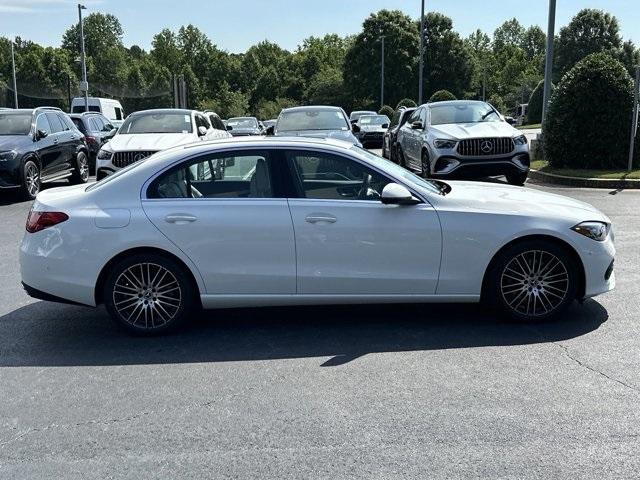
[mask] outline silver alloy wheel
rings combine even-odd
[[[569,288],[569,275],[565,264],[556,256],[546,251],[540,250],[530,250],[519,254],[508,262],[501,275],[500,288],[503,299],[510,308],[519,314],[532,317],[539,317],[547,315],[559,307],[566,298]]]
[[[27,190],[29,194],[33,197],[39,192],[40,183],[39,176],[39,172],[37,167],[34,163],[30,162],[27,166],[25,170],[25,181]]]
[[[120,274],[115,283],[113,291],[113,303],[114,307],[123,320],[133,326],[145,329],[153,329],[164,325],[173,320],[180,309],[182,302],[182,292],[179,282],[171,271],[160,265],[153,263],[139,263],[129,267]]]
[[[81,179],[85,182],[88,180],[89,176],[89,167],[88,160],[86,155],[79,155],[78,158],[78,166],[79,172]]]

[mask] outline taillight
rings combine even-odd
[[[30,233],[34,233],[44,229],[58,224],[68,220],[69,216],[65,213],[61,212],[45,212],[35,211],[31,210],[29,213],[26,224],[26,230]]]

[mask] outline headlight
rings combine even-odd
[[[453,140],[441,139],[437,139],[434,143],[435,147],[439,149],[451,149],[455,148],[457,142]]]
[[[526,136],[524,135],[521,135],[517,137],[513,138],[515,145],[526,145],[528,142],[528,140]]]
[[[594,240],[601,242],[606,240],[610,230],[610,225],[604,222],[594,221],[586,221],[588,222],[583,222],[573,227],[572,226],[572,230]]]
[[[15,159],[18,153],[14,150],[10,150],[12,151],[8,151],[0,152],[0,162],[9,161],[11,161]]]
[[[110,159],[113,153],[113,152],[104,148],[101,148],[98,153],[97,155],[97,159],[102,160],[106,160]]]

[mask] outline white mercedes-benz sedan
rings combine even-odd
[[[194,309],[252,306],[416,302],[487,302],[503,315],[522,321],[556,318],[571,302],[604,293],[614,287],[613,261],[615,252],[610,220],[594,207],[576,200],[531,189],[500,184],[425,180],[386,160],[343,141],[278,137],[209,142],[178,147],[152,155],[94,184],[50,189],[39,193],[28,218],[20,253],[22,281],[27,292],[35,298],[94,306],[104,304],[116,322],[135,333],[157,333],[183,325]]]

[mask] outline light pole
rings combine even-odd
[[[549,7],[548,24],[546,49],[545,72],[543,96],[542,123],[544,125],[551,93],[553,66],[553,54],[555,30],[556,4],[556,0],[549,0]]]
[[[628,171],[630,172],[633,167],[633,163],[635,142],[635,138],[637,134],[638,126],[638,116],[639,112],[638,109],[639,105],[640,87],[640,66],[636,66],[635,71],[634,98],[634,103],[632,115],[632,123],[630,145],[629,157],[628,164]]]
[[[82,14],[82,10],[87,8],[84,5],[78,4],[79,25],[80,29],[81,49],[82,76],[82,80],[80,83],[80,90],[84,92],[85,106],[85,112],[89,112],[88,99],[88,87],[86,66],[85,47]]]
[[[384,107],[384,79],[385,47],[385,36],[383,35],[379,38],[381,38],[381,75],[380,98],[380,108]]]
[[[15,61],[14,48],[14,43],[12,39],[11,44],[11,48],[12,70],[13,81],[14,101],[14,105],[15,109],[19,109],[18,98],[17,86],[16,75]]]
[[[425,0],[421,0],[421,6],[420,29],[420,43],[419,50],[420,48],[419,61],[419,79],[418,100],[418,104],[421,105],[423,101],[423,81],[424,59],[424,22]]]

